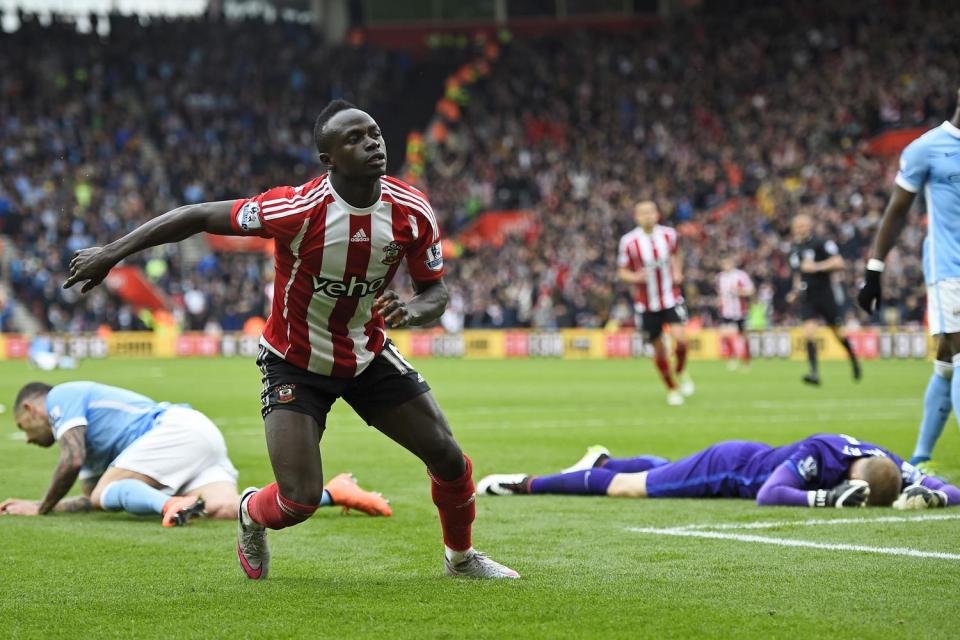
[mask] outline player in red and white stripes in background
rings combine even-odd
[[[745,324],[750,298],[755,292],[755,286],[748,274],[736,267],[735,260],[729,255],[720,260],[721,271],[717,277],[717,289],[719,312],[721,320],[720,337],[723,352],[728,360],[728,368],[735,370],[739,360],[744,370],[749,368],[751,357],[749,345],[745,333]]]
[[[298,187],[279,187],[250,198],[184,206],[153,219],[113,243],[76,252],[65,288],[84,281],[83,293],[98,285],[121,259],[145,248],[181,240],[202,231],[223,235],[258,235],[275,239],[275,286],[272,309],[264,330],[258,362],[264,385],[261,400],[268,451],[277,481],[260,489],[248,488],[240,498],[237,554],[243,571],[251,580],[267,577],[270,559],[265,529],[280,529],[306,521],[320,504],[324,481],[319,446],[329,408],[342,397],[365,421],[420,458],[426,466],[443,533],[445,570],[449,575],[485,578],[516,578],[519,574],[472,549],[471,532],[476,509],[471,463],[459,447],[425,380],[386,337],[385,328],[421,325],[439,319],[447,302],[439,228],[425,194],[401,181],[386,176],[386,149],[379,127],[371,116],[342,100],[334,100],[318,115],[313,134],[326,174]],[[404,303],[396,292],[385,290],[402,261],[406,262],[417,294]]]
[[[684,327],[687,320],[687,313],[680,290],[682,279],[682,259],[678,246],[678,237],[675,229],[658,224],[659,212],[654,201],[641,201],[634,206],[634,218],[638,226],[620,239],[618,254],[618,277],[622,281],[633,285],[637,327],[643,330],[654,349],[654,362],[667,388],[667,403],[672,406],[682,405],[685,397],[693,394],[695,386],[686,368],[688,343]],[[670,334],[675,346],[675,369],[671,369],[667,348],[663,336],[663,326],[670,324]]]

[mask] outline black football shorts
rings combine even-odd
[[[804,321],[820,318],[828,326],[842,326],[842,320],[839,307],[832,289],[822,290],[813,290],[809,289],[804,292],[801,304],[800,317]]]
[[[338,378],[320,375],[290,364],[262,346],[256,362],[262,373],[261,412],[264,418],[275,409],[285,409],[313,416],[320,426],[324,427],[327,413],[338,398],[343,398],[368,425],[372,424],[371,420],[385,410],[402,404],[430,390],[429,386],[420,374],[402,357],[394,344],[388,339],[380,352],[359,376],[352,378]]]
[[[648,341],[652,342],[661,336],[663,332],[663,326],[667,324],[685,324],[688,318],[688,316],[685,304],[682,302],[673,307],[659,311],[646,311],[641,313],[638,324],[644,332]]]

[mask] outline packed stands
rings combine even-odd
[[[771,321],[793,320],[784,298],[791,284],[785,257],[790,217],[804,211],[818,219],[820,231],[837,239],[849,267],[840,281],[849,298],[862,271],[862,259],[891,188],[897,158],[866,153],[867,140],[890,128],[935,126],[951,115],[960,63],[947,21],[938,21],[938,7],[888,3],[882,17],[862,3],[783,3],[774,8],[742,12],[740,21],[729,21],[735,2],[698,22],[677,24],[634,34],[584,33],[514,43],[506,49],[485,85],[475,92],[448,139],[463,166],[452,179],[439,167],[428,176],[436,207],[456,222],[468,218],[467,209],[533,207],[541,222],[539,238],[531,244],[519,237],[500,249],[487,249],[457,262],[452,281],[459,290],[467,326],[505,325],[517,321],[543,327],[604,324],[610,318],[629,321],[630,311],[621,287],[612,287],[617,239],[628,228],[632,203],[641,198],[656,198],[670,223],[682,226],[686,256],[685,294],[694,314],[713,320],[713,279],[720,256],[732,252],[761,284],[760,298],[769,304]],[[887,276],[887,321],[922,321],[921,224],[909,226]],[[856,317],[848,300],[847,316]]]
[[[312,124],[320,107],[334,97],[346,96],[376,112],[393,113],[395,122],[429,110],[437,96],[421,91],[397,108],[391,99],[405,88],[430,82],[440,94],[443,70],[457,61],[447,53],[441,65],[426,60],[415,66],[411,56],[363,46],[326,47],[307,26],[277,22],[269,25],[257,20],[213,24],[196,20],[156,20],[144,25],[135,18],[113,17],[109,38],[77,33],[71,23],[55,23],[46,27],[26,16],[21,30],[0,37],[0,234],[10,236],[15,249],[6,270],[15,296],[51,331],[90,330],[104,324],[117,328],[144,328],[138,313],[101,289],[82,300],[76,292],[59,289],[73,251],[113,239],[153,216],[186,203],[242,197],[276,185],[308,180],[316,171]],[[262,256],[203,253],[184,259],[184,252],[174,245],[147,252],[133,259],[170,296],[186,326],[203,328],[209,322],[230,327],[264,311],[270,264]],[[397,145],[392,155],[401,161],[405,129],[392,132]]]
[[[868,140],[889,129],[935,126],[951,112],[960,67],[953,22],[941,19],[937,3],[887,4],[883,13],[866,10],[866,3],[780,3],[761,10],[721,1],[695,20],[661,24],[630,34],[583,31],[530,39],[513,38],[471,93],[442,145],[434,144],[423,180],[447,236],[452,239],[484,210],[526,209],[537,218],[536,232],[508,238],[504,245],[468,249],[448,264],[452,301],[447,327],[593,326],[632,321],[626,289],[614,282],[617,239],[630,225],[630,207],[638,198],[655,198],[671,223],[681,226],[687,277],[683,287],[694,316],[713,322],[713,278],[721,255],[734,252],[757,281],[772,322],[794,321],[784,296],[790,286],[785,244],[790,216],[808,211],[840,245],[849,267],[840,282],[849,297],[862,269],[863,256],[892,185],[895,157],[868,152]],[[391,144],[392,173],[398,173],[407,129],[424,126],[443,88],[443,78],[469,52],[437,52],[422,59],[365,45],[324,46],[307,26],[251,21],[223,24],[192,20],[143,23],[115,17],[108,39],[76,32],[72,25],[30,22],[0,39],[0,230],[16,248],[5,260],[12,295],[0,296],[0,311],[14,298],[48,329],[141,328],[151,321],[102,289],[85,298],[59,288],[73,250],[115,238],[147,218],[185,203],[245,196],[272,185],[305,182],[317,169],[310,127],[317,112],[330,98],[344,96],[378,117]],[[151,250],[133,260],[170,297],[181,325],[190,329],[234,329],[268,309],[271,269],[262,254],[223,254],[197,244]],[[885,276],[888,321],[921,322],[923,291],[919,256],[923,230],[919,222],[910,225]]]

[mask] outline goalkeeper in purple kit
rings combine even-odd
[[[536,476],[521,474],[487,475],[478,485],[478,492],[489,495],[572,494],[643,498],[685,497],[702,498],[714,497],[755,499],[760,506],[776,505],[814,507],[892,506],[901,509],[934,508],[960,504],[960,489],[920,472],[914,467],[886,449],[845,435],[817,434],[795,443],[777,447],[758,442],[738,441],[723,442],[675,462],[655,456],[614,459],[604,447],[591,447],[580,461],[556,475]]]

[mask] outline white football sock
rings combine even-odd
[[[244,527],[261,526],[254,521],[250,516],[247,508],[249,501],[253,494],[252,494],[246,499],[241,501],[240,510],[241,521]]]
[[[444,545],[446,559],[455,565],[467,559],[475,553],[472,547],[464,551],[456,551]]]

